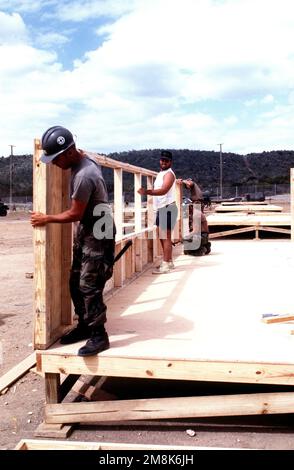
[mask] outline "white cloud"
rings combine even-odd
[[[246,100],[244,103],[245,106],[247,107],[251,107],[257,104],[257,100],[256,99],[252,99],[250,100]]]
[[[228,95],[233,96],[237,94],[247,97],[257,92],[258,94],[288,84],[294,77],[293,62],[286,59],[294,50],[292,41],[287,41],[294,25],[281,20],[280,29],[282,37],[278,34],[273,37],[272,32],[276,25],[274,21],[276,10],[271,2],[260,1],[254,4],[254,14],[258,19],[250,21],[250,35],[248,31],[246,19],[253,14],[253,10],[247,7],[247,3],[253,5],[252,1],[226,2],[216,7],[209,1],[196,2],[188,0],[181,2],[170,0],[168,12],[166,1],[149,2],[147,7],[138,6],[135,12],[121,18],[114,24],[101,30],[110,34],[110,38],[103,47],[86,59],[93,64],[99,62],[117,72],[121,69],[148,67],[148,64],[160,64],[163,72],[165,67],[173,69],[183,83],[178,93],[188,100],[219,98]],[[267,37],[260,42],[260,23],[262,8],[267,6],[267,21],[263,23]],[[283,47],[279,48],[275,42],[282,43]]]
[[[210,0],[135,0],[131,2],[107,0],[69,2],[32,1],[33,8],[56,18],[48,24],[51,31],[42,36],[36,25],[26,25],[19,14],[0,13],[0,38],[1,82],[0,95],[3,125],[0,126],[0,141],[6,151],[5,142],[14,143],[25,152],[30,151],[33,139],[51,125],[62,123],[77,133],[82,147],[107,151],[123,149],[167,146],[199,148],[212,148],[222,141],[233,151],[263,147],[268,150],[275,145],[293,146],[293,123],[289,116],[292,111],[294,74],[294,56],[292,0],[226,0],[218,2]],[[45,47],[58,44],[69,47],[59,21],[86,22],[89,18],[92,29],[107,38],[97,50],[89,43],[87,53],[82,57],[76,57],[73,70],[65,70],[55,53],[31,47],[33,43]],[[25,8],[26,1],[12,1],[12,5],[19,11]],[[267,105],[276,105],[274,115],[264,114],[260,110],[271,109]],[[283,95],[288,102],[282,106],[277,97]],[[107,24],[102,22],[101,17],[107,17]],[[9,4],[0,0],[1,7]],[[215,103],[218,111],[212,111]]]
[[[58,2],[58,0],[0,0],[0,9],[8,11],[15,11],[23,13],[31,13],[39,11],[43,8],[55,6]]]
[[[69,42],[70,40],[68,37],[63,34],[62,34],[55,32],[49,32],[45,33],[41,33],[36,36],[36,41],[40,47],[48,48],[50,46],[59,47],[57,46],[63,45]]]
[[[0,45],[20,43],[27,41],[28,36],[26,27],[20,15],[16,13],[11,14],[7,14],[0,11]]]
[[[142,0],[88,0],[87,1],[81,0],[77,0],[75,1],[64,1],[56,8],[56,15],[60,20],[65,21],[81,22],[90,19],[102,17],[117,17],[129,12]]]
[[[291,106],[292,105],[294,104],[294,91],[290,91],[289,95],[288,96],[288,102]]]
[[[228,126],[232,126],[238,123],[239,120],[237,116],[233,115],[229,116],[224,119],[224,124]]]
[[[272,104],[274,101],[274,97],[270,94],[267,95],[263,97],[265,98],[262,98],[261,103],[266,104]]]
[[[57,56],[53,53],[47,52],[36,49],[28,45],[16,44],[18,45],[9,45],[0,47],[0,61],[1,65],[0,76],[3,82],[10,80],[13,80],[14,85],[23,83],[25,85],[22,90],[26,93],[26,85],[30,85],[26,81],[31,73],[38,71],[41,76],[41,78],[46,76],[46,71],[44,71],[44,66],[46,66],[53,61]],[[53,65],[53,69],[58,68],[57,64]],[[28,73],[28,75],[21,76],[18,74]],[[15,74],[14,77],[8,76],[12,73]]]

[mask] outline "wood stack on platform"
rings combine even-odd
[[[282,213],[282,206],[270,204],[266,202],[225,202],[215,207],[215,213],[207,215],[207,219],[210,230],[210,239],[248,232],[255,232],[255,240],[259,240],[259,232],[270,232],[291,235],[291,226],[293,226],[293,219],[290,213]],[[291,172],[291,188],[294,183],[293,170]]]

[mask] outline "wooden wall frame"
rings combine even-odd
[[[73,229],[71,224],[49,224],[44,227],[35,227],[33,237],[35,261],[34,262],[34,343],[35,349],[46,349],[62,336],[73,322],[71,300],[68,286],[71,261]],[[121,287],[136,273],[142,272],[149,263],[157,260],[159,253],[158,242],[154,226],[153,197],[147,197],[147,208],[143,208],[142,197],[136,192],[141,185],[142,177],[147,177],[147,183],[148,189],[152,186],[157,173],[153,171],[122,162],[100,155],[88,152],[101,166],[112,168],[114,173],[114,199],[113,208],[117,232],[116,239],[116,254],[120,251],[129,239],[133,240],[133,245],[123,257],[115,264],[113,278],[107,284],[105,292],[117,287]],[[33,179],[33,211],[51,214],[59,213],[67,209],[70,203],[69,192],[70,171],[64,171],[53,165],[46,165],[40,162],[40,157],[42,152],[40,140],[35,139],[34,144]],[[133,173],[134,177],[134,230],[129,233],[125,234],[125,229],[127,225],[124,221],[123,192],[123,172]],[[182,191],[181,184],[176,185],[176,196],[179,208],[176,239],[181,231],[181,209]],[[142,213],[146,214],[147,225],[143,228],[142,219]]]

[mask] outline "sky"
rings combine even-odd
[[[223,152],[235,152],[243,154],[273,150],[294,150],[294,0],[64,0],[0,0],[0,156],[10,155],[10,145],[14,145],[14,154],[33,153],[34,138],[40,138],[46,129],[55,125],[66,126],[76,137],[77,146],[85,150],[107,153],[119,151],[159,148],[218,150],[221,142]]]

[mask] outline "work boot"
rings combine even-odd
[[[84,346],[79,349],[78,354],[80,356],[89,356],[97,354],[105,350],[109,349],[110,346],[109,341],[108,335],[104,328],[102,329],[97,331],[93,331],[90,338],[86,343]]]
[[[60,342],[62,344],[71,344],[89,338],[91,335],[91,330],[88,326],[84,324],[78,323],[77,327],[61,337]]]
[[[192,252],[189,250],[184,250],[184,255],[191,255]]]
[[[202,256],[206,255],[207,251],[206,252],[206,248],[205,246],[201,246],[198,250],[194,250],[193,256]]]

